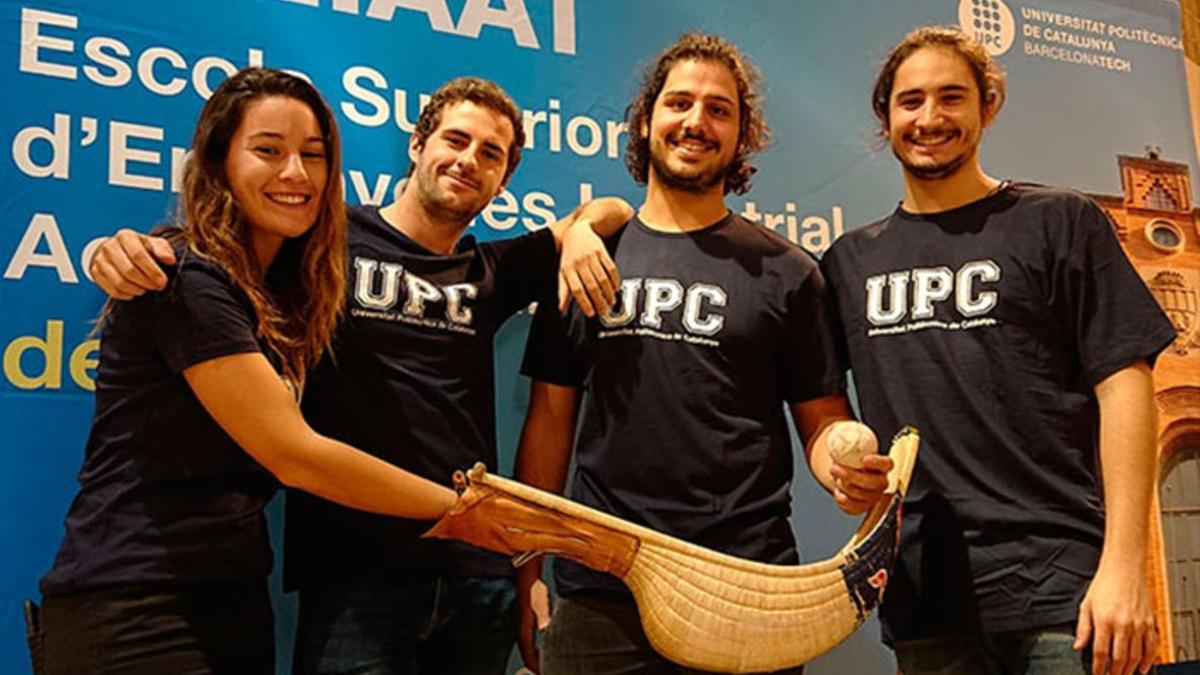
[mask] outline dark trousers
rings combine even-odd
[[[625,674],[668,675],[703,672],[674,664],[654,650],[643,632],[636,604],[630,596],[614,593],[581,593],[559,598],[541,648],[541,671],[543,675],[614,675]],[[803,666],[779,672],[793,675],[801,675]]]
[[[1089,675],[1092,671],[1092,651],[1090,647],[1076,652],[1072,647],[1075,637],[1075,624],[1064,624],[1028,630],[970,635],[949,635],[924,639],[897,641],[894,646],[900,671],[905,675]]]
[[[274,675],[273,615],[265,582],[246,584],[200,584],[177,588],[124,588],[45,598],[30,641],[37,675],[62,675],[120,673],[173,674],[251,674]]]
[[[516,617],[515,590],[512,579],[443,577],[416,582],[396,582],[302,589],[299,595],[299,611],[294,670],[299,675],[346,673],[380,675],[414,675],[420,673],[444,675],[503,675],[516,640]]]

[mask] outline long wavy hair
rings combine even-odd
[[[644,185],[648,180],[651,154],[649,137],[641,133],[642,124],[649,125],[655,103],[673,67],[678,63],[691,60],[715,62],[725,66],[733,76],[737,87],[739,111],[739,132],[737,152],[725,180],[724,193],[744,194],[750,189],[752,176],[756,169],[751,163],[752,156],[768,147],[772,136],[763,109],[761,73],[745,54],[734,44],[718,36],[699,32],[687,32],[663,51],[644,73],[640,88],[625,113],[628,130],[625,158],[626,167],[637,183]]]
[[[224,81],[208,100],[201,113],[192,142],[192,153],[184,168],[177,217],[188,251],[218,263],[249,299],[257,316],[257,335],[273,355],[281,374],[297,388],[330,343],[344,306],[346,254],[346,218],[340,175],[340,137],[333,114],[315,87],[299,77],[278,70],[257,67],[246,68]],[[304,236],[285,242],[269,273],[262,269],[251,243],[251,229],[233,195],[224,167],[232,140],[250,103],[267,97],[289,97],[309,106],[320,126],[328,172],[318,219]]]

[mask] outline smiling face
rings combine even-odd
[[[737,84],[732,73],[723,65],[714,61],[684,60],[676,64],[669,73],[651,111],[649,123],[643,122],[641,133],[648,137],[650,150],[650,178],[669,188],[696,193],[702,193],[721,188],[737,153],[739,138],[739,108]]]
[[[508,154],[514,138],[514,129],[511,121],[502,113],[469,101],[462,101],[444,108],[439,126],[421,143],[415,138],[410,142],[409,155],[414,167],[411,179],[415,182],[416,194],[425,210],[439,217],[459,222],[473,218],[502,190],[508,169]]]
[[[954,176],[964,168],[977,164],[977,152],[983,130],[990,124],[993,114],[991,107],[983,107],[978,86],[969,66],[962,56],[945,47],[930,46],[920,48],[903,61],[897,69],[888,106],[889,125],[884,128],[894,154],[910,177],[919,180],[939,180]]]
[[[272,96],[252,101],[245,106],[241,122],[231,140],[225,163],[225,175],[242,216],[251,230],[251,238],[260,261],[265,266],[278,250],[284,239],[301,236],[313,225],[321,212],[323,195],[328,176],[328,156],[317,118],[307,104],[287,96]]]

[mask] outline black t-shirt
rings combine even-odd
[[[824,283],[815,261],[805,251],[764,229],[732,214],[710,227],[687,235],[653,231],[635,218],[609,243],[623,279],[617,305],[602,319],[585,320],[577,309],[562,318],[551,301],[541,304],[528,342],[523,371],[534,379],[585,389],[571,496],[574,500],[703,546],[758,561],[785,564],[798,562],[789,516],[793,459],[784,404],[843,392],[844,377],[834,353]],[[561,559],[554,566],[559,592],[622,588],[618,581]]]
[[[1119,369],[1143,359],[1152,360],[1174,337],[1174,330],[1122,252],[1107,216],[1092,202],[1078,193],[1019,183],[972,203],[944,213],[921,215],[899,209],[888,218],[840,237],[821,263],[837,301],[848,357],[865,421],[884,439],[910,423],[923,435],[920,457],[905,505],[900,560],[890,582],[882,610],[885,639],[908,639],[955,632],[1017,630],[1073,622],[1103,544],[1104,518],[1098,466],[1098,406],[1092,387]]]
[[[513,239],[477,244],[472,236],[462,238],[455,253],[444,257],[430,252],[384,221],[375,206],[350,209],[347,307],[331,354],[312,372],[303,397],[304,414],[316,431],[344,442],[433,481],[448,485],[453,473],[481,461],[494,470],[497,466],[494,395],[494,335],[506,319],[529,304],[556,276],[556,249],[549,229]],[[304,493],[288,492],[285,544],[285,583],[289,588],[340,583],[365,577],[394,578],[447,572],[464,575],[512,575],[511,565],[502,557],[448,542],[417,540],[430,523],[393,518],[351,510]]]
[[[80,487],[66,518],[66,535],[53,566],[40,582],[43,594],[55,595],[117,585],[265,579],[272,561],[262,507],[276,490],[276,482],[229,437],[205,411],[181,374],[186,368],[221,356],[262,351],[256,337],[256,316],[248,299],[219,266],[181,250],[179,268],[167,272],[172,279],[166,291],[115,304],[102,332],[94,417],[79,478]]]

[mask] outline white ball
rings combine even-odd
[[[877,440],[875,434],[866,426],[856,421],[844,421],[833,422],[826,435],[826,444],[831,458],[837,463],[852,468],[859,468],[863,466],[862,457],[867,454],[873,454],[877,452]]]

